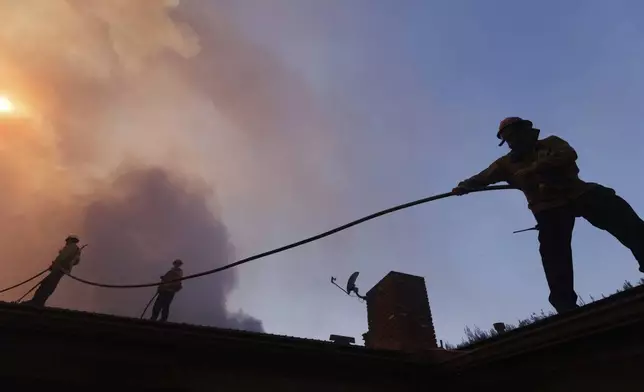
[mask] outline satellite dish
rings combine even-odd
[[[340,286],[336,282],[336,278],[331,276],[331,283],[348,295],[351,296],[351,293],[355,293],[357,298],[364,300],[366,299],[365,297],[360,295],[355,283],[360,272],[354,272],[349,278],[347,282],[346,290]]]
[[[359,274],[359,272],[355,271],[349,278],[347,284],[346,292],[350,294],[352,292],[357,292],[357,288],[355,284],[356,281]]]

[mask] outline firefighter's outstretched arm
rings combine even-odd
[[[487,186],[503,181],[507,181],[507,177],[506,172],[498,159],[489,166],[489,167],[477,174],[459,183],[453,190],[454,193],[459,195],[467,193],[471,191],[481,189]]]

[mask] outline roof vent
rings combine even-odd
[[[496,331],[496,332],[500,334],[505,332],[506,330],[506,325],[502,322],[496,322],[498,323],[494,323],[493,326]]]
[[[330,335],[330,336],[329,340],[334,343],[338,345],[342,345],[347,346],[351,345],[355,343],[355,338],[351,337],[344,336],[338,335]]]

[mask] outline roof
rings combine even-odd
[[[521,328],[514,329],[485,340],[475,343],[460,350],[462,354],[453,357],[444,363],[444,367],[454,370],[475,367],[513,357],[529,355],[547,347],[556,346],[562,346],[583,341],[587,344],[596,346],[598,350],[600,345],[594,345],[593,341],[621,329],[632,328],[644,324],[644,286],[639,286],[586,305],[569,312],[552,316]],[[644,353],[644,344],[642,349]]]
[[[0,337],[3,341],[3,356],[24,357],[25,363],[32,363],[34,358],[44,361],[50,359],[41,355],[42,346],[50,345],[64,347],[64,352],[75,362],[93,363],[95,368],[108,361],[108,367],[120,366],[123,372],[142,366],[162,366],[200,368],[224,367],[237,369],[242,368],[258,372],[271,371],[280,374],[289,373],[305,364],[305,371],[298,371],[299,376],[309,372],[320,378],[322,373],[353,378],[372,372],[383,378],[406,380],[423,377],[427,374],[426,363],[400,352],[375,350],[359,346],[336,344],[332,342],[261,333],[175,323],[167,323],[62,309],[40,309],[12,303],[0,303]],[[4,373],[16,371],[0,367],[0,379],[13,375]],[[61,348],[55,348],[58,361],[65,362],[60,353]],[[1,337],[10,337],[7,342]]]
[[[297,337],[259,332],[246,331],[192,324],[168,322],[162,323],[149,320],[59,308],[46,307],[42,309],[23,304],[0,302],[0,320],[2,324],[0,328],[6,328],[9,324],[27,322],[31,325],[45,324],[49,327],[58,327],[68,322],[65,326],[69,327],[82,325],[95,327],[103,329],[108,328],[128,328],[132,331],[144,330],[149,331],[153,330],[171,334],[197,336],[216,336],[222,339],[246,340],[251,339],[257,342],[304,346],[308,348],[338,348],[333,342],[315,339]],[[360,346],[350,346],[353,351],[365,353],[374,351]]]
[[[122,380],[159,376],[159,369],[200,369],[201,374],[230,371],[258,374],[277,373],[282,376],[329,378],[345,377],[359,383],[371,382],[379,385],[384,382],[409,383],[440,379],[469,380],[480,386],[485,379],[489,385],[500,382],[516,382],[538,373],[541,381],[560,369],[579,369],[581,362],[587,369],[593,366],[628,368],[623,358],[642,358],[639,364],[644,363],[644,341],[639,337],[644,327],[644,287],[636,287],[565,314],[554,316],[502,334],[459,351],[436,350],[412,354],[340,345],[325,341],[184,324],[167,323],[61,309],[37,309],[24,305],[0,303],[0,338],[3,344],[3,356],[12,358],[9,364],[0,368],[0,380],[14,377],[66,377],[56,366],[60,363],[65,368],[74,363],[73,377],[93,377],[104,382],[113,374],[119,374]],[[55,353],[56,361],[51,362],[48,352]],[[574,370],[564,372],[573,377]]]

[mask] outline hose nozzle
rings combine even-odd
[[[514,231],[513,234],[515,234],[530,231],[538,231],[539,229],[539,225],[535,225],[534,227],[526,229],[518,230],[519,231]]]

